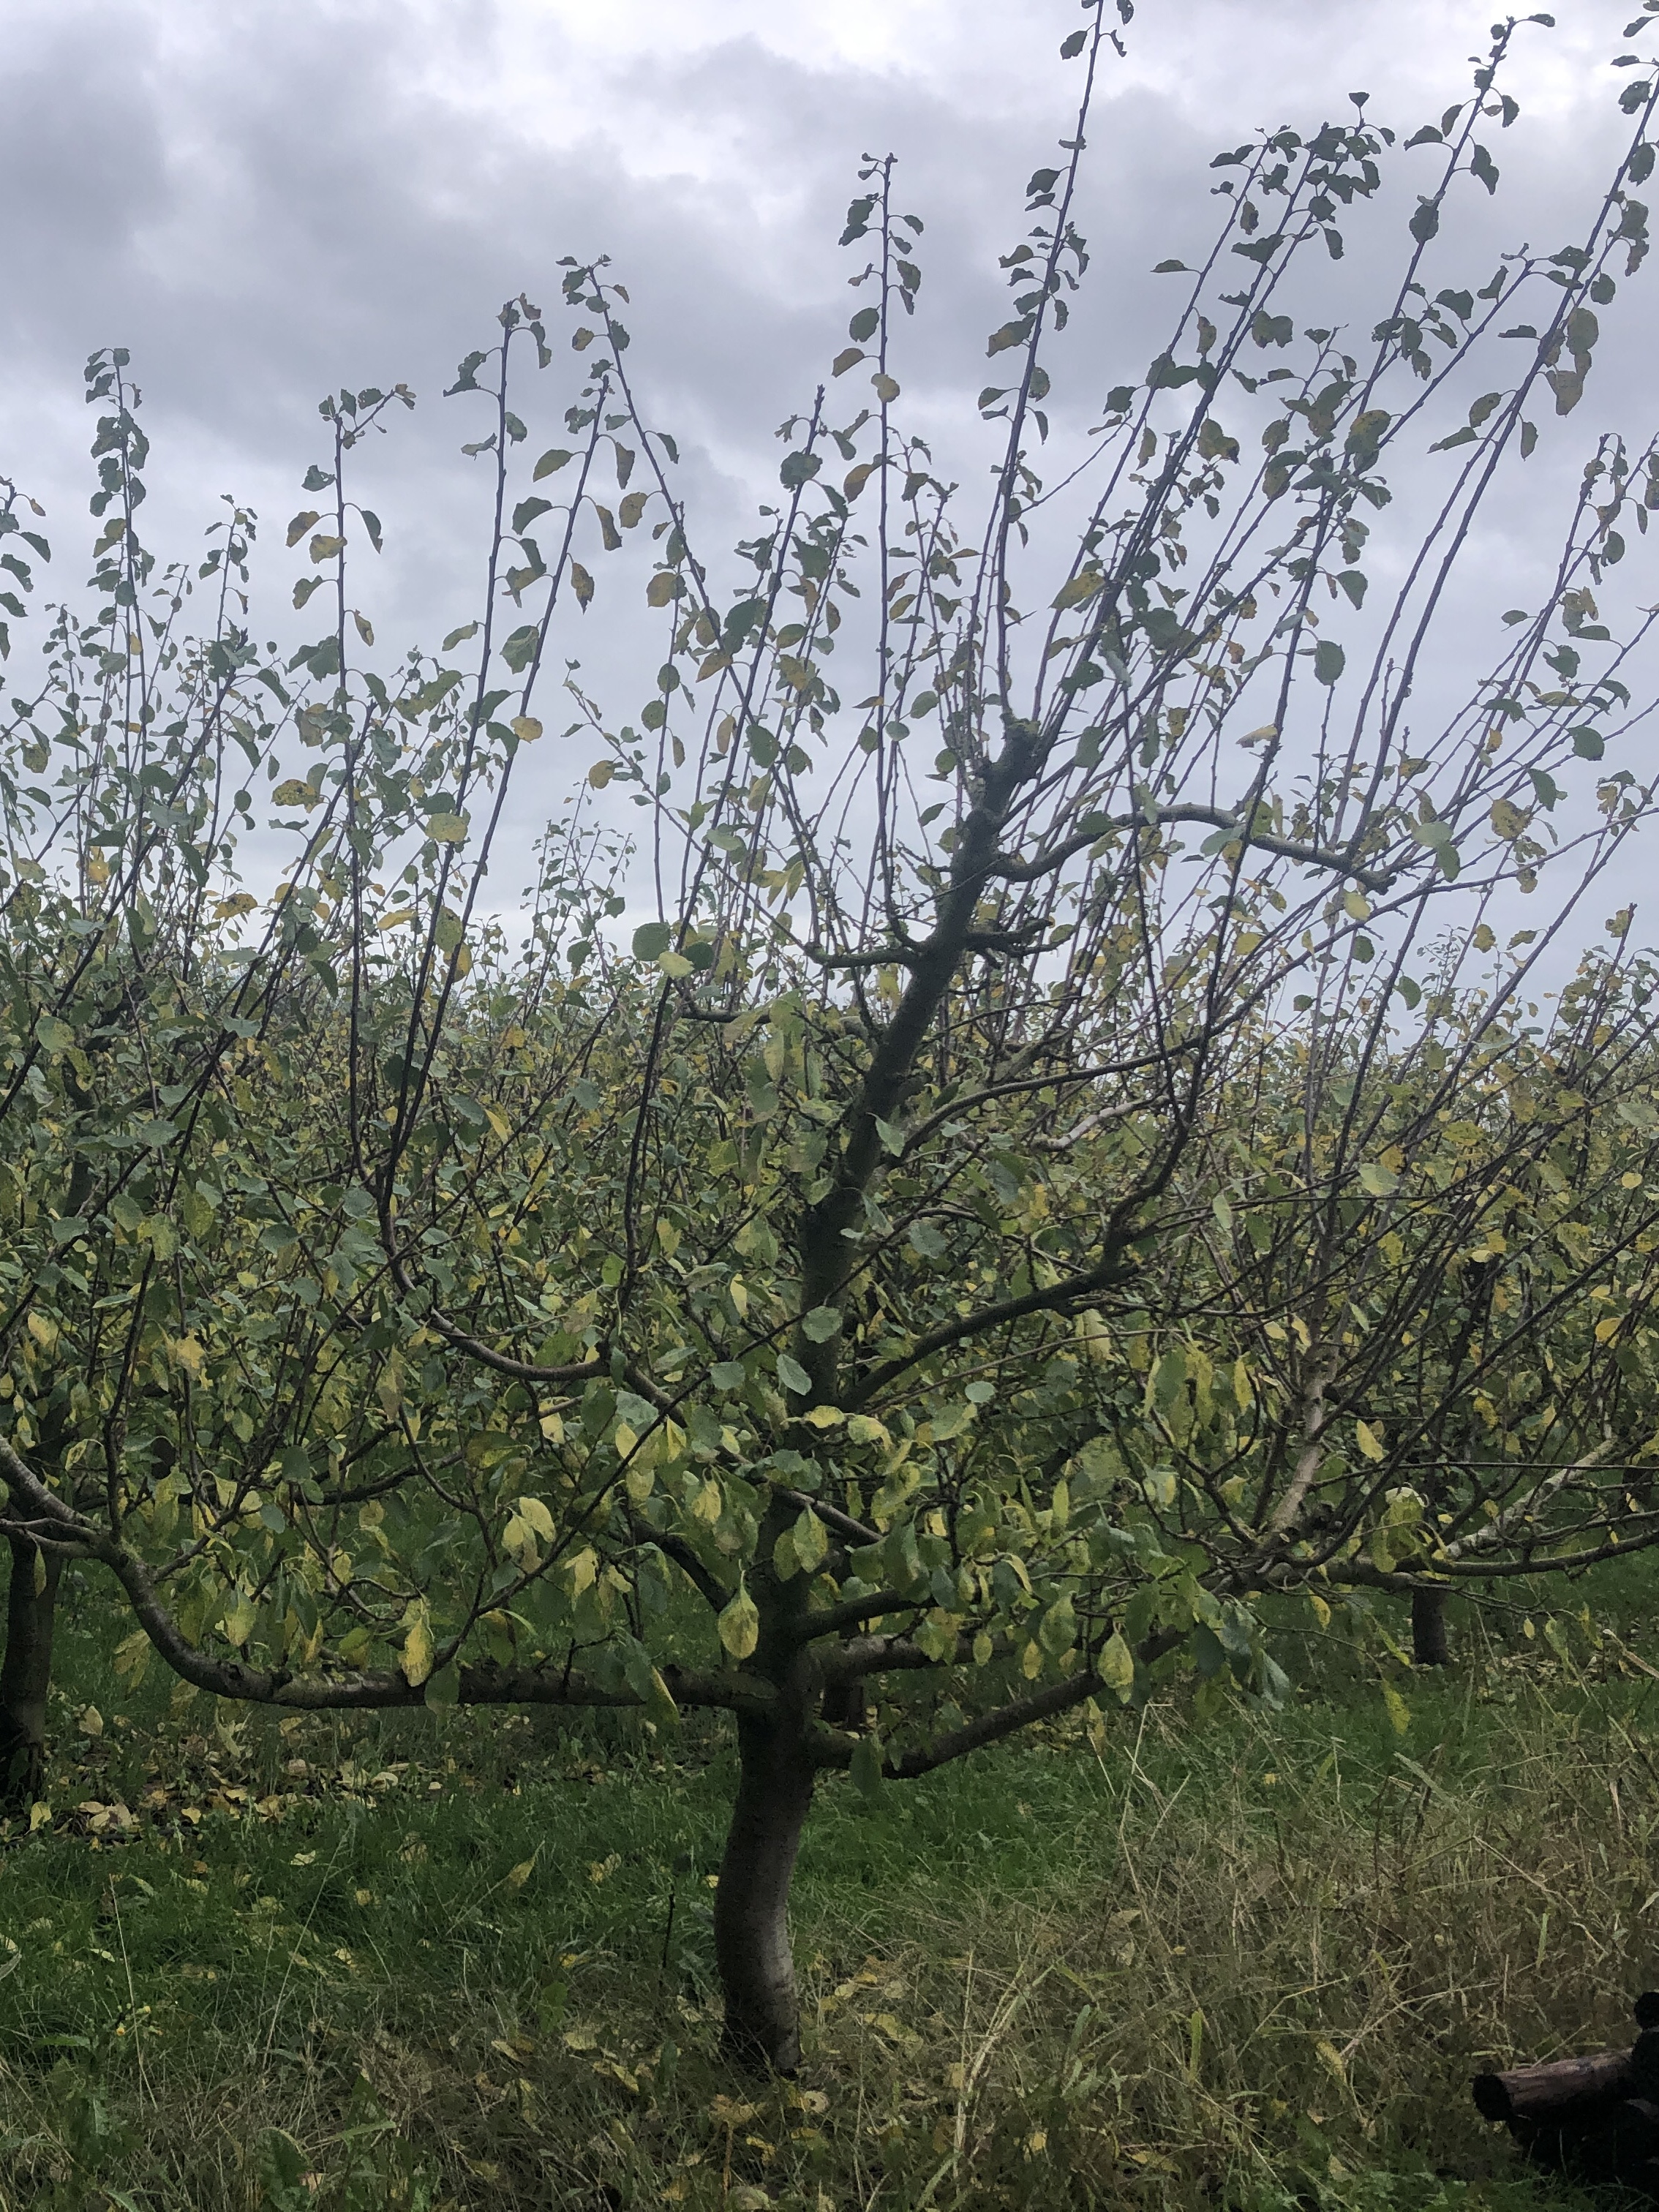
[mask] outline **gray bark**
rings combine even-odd
[[[717,1966],[726,2002],[725,2045],[728,2053],[745,2066],[793,2075],[800,2059],[798,1997],[787,1917],[790,1881],[812,1794],[815,1770],[797,1728],[768,1716],[738,1715],[739,1780],[715,1898],[714,1931]]]

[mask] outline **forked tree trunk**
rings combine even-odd
[[[1451,1663],[1451,1654],[1446,1611],[1447,1592],[1442,1588],[1419,1588],[1412,1593],[1412,1614],[1413,1661],[1416,1665],[1443,1667]]]
[[[814,1770],[798,1729],[769,1718],[742,1715],[738,1719],[740,1759],[739,1781],[714,1903],[715,1957],[726,2004],[725,2045],[729,2054],[747,2067],[790,2074],[798,2069],[800,2054],[798,1998],[787,1922],[789,1886],[813,1789]]]
[[[50,1686],[56,1599],[62,1561],[42,1552],[29,1538],[15,1536],[9,1540],[11,1559],[5,1651],[0,1664],[0,1808],[23,1811],[40,1796],[44,1764],[47,1697]]]

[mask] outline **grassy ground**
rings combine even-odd
[[[810,2027],[799,2081],[760,2087],[721,2068],[709,1971],[709,1895],[731,1771],[717,1733],[664,1751],[624,1725],[598,1735],[513,1717],[404,1717],[348,1727],[173,1704],[154,1677],[113,1716],[91,1593],[70,1632],[50,1821],[0,1850],[0,2207],[4,2211],[376,2212],[445,2207],[792,2207],[805,2212],[1100,2204],[1237,2212],[1514,2212],[1582,2201],[1528,2179],[1468,2101],[1477,2066],[1626,2038],[1630,1995],[1658,1979],[1659,1678],[1643,1670],[1642,1589],[1613,1593],[1622,1644],[1570,1634],[1566,1656],[1505,1615],[1443,1682],[1406,1679],[1410,1725],[1398,1733],[1374,1682],[1334,1643],[1310,1652],[1291,1709],[1192,1729],[1175,1705],[1121,1718],[1098,1755],[1077,1732],[1025,1743],[866,1802],[840,1781],[825,1787],[803,1856],[794,1920]]]

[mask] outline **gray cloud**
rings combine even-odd
[[[903,201],[927,217],[923,304],[900,365],[908,406],[971,494],[991,452],[970,405],[1003,298],[994,258],[1021,235],[1020,185],[1065,133],[1076,82],[1054,52],[1077,9],[990,0],[1,0],[0,191],[9,211],[0,291],[7,375],[0,384],[0,462],[42,497],[66,546],[85,525],[81,360],[110,341],[132,348],[155,447],[149,527],[165,550],[187,550],[227,489],[281,524],[319,441],[316,398],[341,382],[409,380],[422,404],[364,465],[391,535],[372,602],[384,640],[430,640],[471,611],[483,484],[454,450],[473,423],[438,394],[504,297],[525,289],[551,307],[560,253],[608,251],[634,295],[632,368],[656,418],[683,434],[687,485],[715,551],[744,528],[775,469],[775,424],[809,398],[854,302],[835,240],[861,151],[897,151]],[[1174,299],[1151,262],[1200,246],[1212,222],[1210,155],[1282,119],[1306,127],[1369,88],[1373,115],[1409,129],[1463,93],[1488,11],[1443,0],[1145,0],[1097,117],[1083,224],[1096,255],[1091,289],[1055,357],[1057,427],[1085,427],[1109,382],[1141,373]],[[1622,9],[1587,0],[1527,46],[1516,74],[1527,114],[1494,142],[1507,173],[1495,204],[1474,190],[1445,260],[1466,281],[1526,236],[1559,243],[1613,144],[1608,75]],[[1597,398],[1540,455],[1534,484],[1496,507],[1486,567],[1528,571],[1538,482],[1568,483],[1591,411],[1634,422],[1646,397],[1645,312],[1612,326]],[[1383,231],[1398,239],[1399,207],[1355,225],[1349,259],[1326,272],[1319,317],[1366,316]],[[626,713],[641,688],[613,627],[596,611],[583,651]],[[284,624],[290,566],[266,532],[270,625]],[[540,402],[549,438],[566,394]],[[852,411],[855,377],[831,398]]]

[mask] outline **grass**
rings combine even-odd
[[[0,2211],[439,2212],[439,2208],[789,2207],[799,2212],[1108,2205],[1182,2212],[1516,2212],[1589,2202],[1530,2179],[1468,2101],[1477,2067],[1626,2038],[1659,1902],[1659,1681],[1611,1641],[1559,1659],[1541,1638],[1486,1637],[1444,1683],[1409,1680],[1410,1729],[1395,1733],[1373,1681],[1334,1644],[1319,1651],[1290,1711],[1192,1727],[1174,1702],[1120,1717],[1097,1754],[1079,1729],[1023,1743],[866,1802],[839,1779],[824,1788],[802,1856],[794,1917],[809,2030],[799,2081],[757,2085],[722,2068],[709,1960],[709,1892],[730,1783],[730,1751],[716,1731],[667,1750],[628,1724],[572,1729],[521,1717],[394,1717],[350,1726],[173,1704],[154,1678],[88,1736],[85,1703],[109,1684],[91,1606],[70,1638],[50,1822],[0,1853]],[[1646,1599],[1641,1578],[1612,1595],[1630,1639]]]

